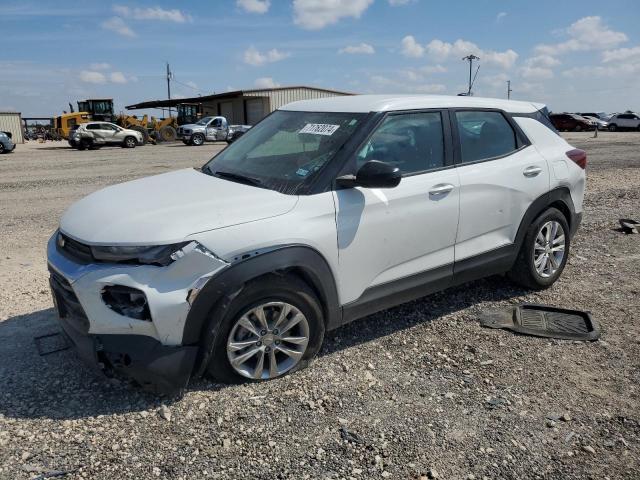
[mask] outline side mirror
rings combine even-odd
[[[337,184],[342,186],[349,187],[361,186],[367,188],[394,188],[400,183],[402,176],[400,169],[382,161],[374,160],[370,160],[360,167],[355,176],[349,175],[337,178]]]

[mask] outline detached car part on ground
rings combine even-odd
[[[248,125],[229,125],[227,119],[222,116],[209,116],[201,119],[194,124],[189,124],[183,125],[177,129],[177,137],[186,145],[201,146],[207,141],[215,142],[216,141],[225,141],[231,144],[252,127]]]
[[[16,148],[16,144],[12,140],[10,132],[0,131],[0,154],[5,153],[10,153]]]
[[[156,391],[173,392],[184,387],[191,376],[206,372],[223,382],[271,380],[303,367],[319,352],[325,332],[352,320],[442,289],[489,275],[507,273],[515,282],[533,289],[549,288],[559,277],[567,261],[571,239],[581,221],[587,154],[572,147],[551,128],[543,105],[472,97],[410,96],[351,96],[296,102],[275,111],[199,170],[182,170],[112,186],[81,199],[67,210],[47,247],[51,286],[62,326],[82,357],[106,371],[123,374]]]
[[[123,128],[110,122],[89,122],[79,125],[76,129],[72,131],[68,142],[71,147],[81,150],[99,148],[106,145],[119,145],[125,148],[134,148],[138,145],[144,145],[144,136],[140,131]]]

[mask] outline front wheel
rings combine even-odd
[[[617,131],[617,125],[613,124],[611,124],[611,126],[610,124],[608,128],[609,130],[609,131],[613,132]]]
[[[562,212],[554,208],[550,208],[542,214],[529,226],[516,261],[508,275],[515,282],[525,287],[537,290],[548,288],[559,278],[566,264],[570,248],[570,230],[566,219]]]
[[[574,128],[574,131],[578,132],[582,131],[582,126],[578,125]]]
[[[318,299],[308,285],[296,277],[270,275],[248,284],[229,306],[218,328],[207,370],[210,375],[223,382],[236,383],[243,381],[262,381],[277,378],[305,367],[320,349],[325,331],[322,312]]]
[[[4,144],[0,143],[0,154],[4,153],[5,151],[5,149]]]
[[[195,133],[191,138],[191,141],[192,145],[196,146],[200,146],[204,144],[205,140],[205,136],[199,133]]]
[[[135,148],[137,144],[137,140],[133,137],[131,136],[129,136],[125,138],[123,142],[123,147],[126,148]]]

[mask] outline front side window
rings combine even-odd
[[[101,125],[99,124],[88,124],[86,127],[87,130],[97,130],[101,129]]]
[[[204,173],[232,180],[242,181],[293,195],[330,161],[344,144],[363,122],[367,114],[361,113],[275,111],[221,152],[203,167]]]
[[[360,150],[357,156],[357,164],[358,168],[368,161],[373,160],[381,161],[398,167],[404,175],[408,175],[443,167],[445,163],[443,130],[441,112],[420,112],[418,113],[396,114],[387,117]]]
[[[214,117],[209,116],[201,119],[197,122],[195,123],[198,125],[202,125],[204,126],[208,124],[213,118]]]
[[[515,132],[504,116],[499,112],[491,111],[457,111],[455,115],[459,134],[461,151],[461,159],[463,163],[473,162],[506,155],[518,149]]]

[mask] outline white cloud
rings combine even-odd
[[[123,84],[127,83],[127,79],[123,73],[118,71],[114,71],[116,72],[111,72],[109,78],[112,83]]]
[[[101,24],[103,29],[112,31],[122,36],[131,38],[136,37],[135,32],[126,24],[122,18],[118,17],[112,17]]]
[[[614,50],[607,50],[602,53],[602,62],[607,63],[621,61],[635,60],[636,59],[640,60],[640,46],[629,48],[622,48]]]
[[[363,13],[373,2],[373,0],[293,0],[294,19],[294,23],[305,29],[314,30],[321,29],[329,25],[337,23],[340,19],[346,17],[359,18]]]
[[[375,48],[369,44],[363,42],[357,45],[350,45],[340,49],[338,53],[355,54],[375,54]]]
[[[428,65],[420,68],[421,71],[427,74],[442,73],[443,73],[447,72],[447,68],[439,64],[435,65]]]
[[[399,6],[406,5],[410,3],[412,3],[416,0],[388,0],[389,5],[394,6]]]
[[[523,66],[519,72],[521,77],[528,79],[539,80],[543,80],[553,78],[554,75],[552,70],[548,68],[531,66]]]
[[[244,53],[244,62],[250,65],[257,66],[261,66],[270,63],[277,62],[289,57],[291,54],[287,52],[282,52],[276,49],[272,49],[266,52],[262,53],[251,45]]]
[[[92,70],[107,70],[111,68],[110,64],[106,63],[93,63],[88,67]]]
[[[260,77],[255,80],[254,85],[257,88],[266,89],[279,87],[281,85],[280,84],[274,81],[272,77]]]
[[[412,35],[408,35],[403,38],[401,43],[402,45],[401,53],[405,56],[409,57],[418,58],[424,55],[425,49],[423,46],[418,43]]]
[[[505,12],[499,12],[496,16],[496,22],[499,23],[507,16],[507,13]]]
[[[531,67],[540,67],[549,68],[560,65],[561,63],[560,61],[552,56],[548,55],[539,55],[530,58],[525,61],[525,65]]]
[[[236,5],[240,8],[247,12],[251,13],[264,14],[269,10],[270,6],[270,0],[236,0]]]
[[[612,30],[603,23],[601,17],[597,16],[590,16],[578,20],[568,27],[564,32],[570,37],[566,41],[556,44],[540,44],[535,47],[535,52],[539,54],[558,55],[575,51],[603,50],[612,48],[628,40],[628,38],[626,34]]]
[[[510,49],[500,52],[489,50],[483,50],[472,42],[459,39],[452,43],[445,42],[435,38],[424,47],[428,55],[439,60],[445,60],[452,57],[457,58],[461,58],[469,54],[474,54],[480,57],[480,61],[488,64],[492,64],[504,69],[508,69],[512,67],[516,61],[519,55],[514,50]]]
[[[127,6],[117,5],[113,5],[113,11],[122,17],[138,20],[167,21],[178,23],[184,23],[192,21],[191,16],[177,9],[163,9],[159,7],[139,8],[131,8]]]
[[[588,66],[571,68],[562,72],[563,76],[571,78],[613,77],[617,79],[623,77],[628,77],[632,80],[635,80],[636,76],[640,73],[640,62],[636,63],[626,63],[618,65],[596,66]]]
[[[103,84],[107,81],[106,77],[103,73],[95,71],[83,70],[79,73],[79,77],[82,82],[96,84]]]

